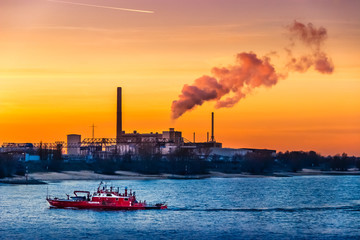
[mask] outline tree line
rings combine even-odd
[[[103,156],[94,154],[91,161],[64,161],[60,144],[56,149],[48,149],[40,147],[36,152],[40,157],[40,161],[34,162],[24,162],[23,155],[8,153],[0,153],[0,178],[16,175],[25,175],[25,168],[32,172],[47,171],[92,170],[99,173],[108,174],[114,174],[117,170],[138,172],[145,174],[160,174],[165,173],[169,174],[186,175],[206,174],[212,171],[231,173],[270,174],[276,172],[298,172],[305,168],[321,170],[322,171],[347,171],[351,168],[355,168],[360,169],[360,157],[351,157],[344,153],[333,156],[323,156],[313,151],[306,152],[302,151],[280,152],[275,155],[270,152],[262,151],[249,152],[244,155],[235,155],[231,157],[227,157],[216,155],[210,155],[208,151],[203,151],[181,148],[167,155],[162,155],[158,153],[154,153],[150,148],[146,147],[140,148],[137,154],[128,153],[123,155],[111,154],[104,158]]]

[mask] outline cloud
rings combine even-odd
[[[310,22],[306,25],[300,22],[294,21],[291,25],[287,26],[287,28],[290,34],[291,48],[287,48],[286,50],[290,59],[286,67],[291,71],[303,72],[307,71],[310,67],[314,66],[315,70],[321,73],[329,74],[333,72],[334,66],[332,61],[322,49],[324,42],[327,38],[327,30],[323,27],[315,28]],[[293,55],[292,49],[295,47],[297,42],[305,45],[310,51],[310,53],[296,58]]]
[[[320,46],[327,38],[327,30],[323,27],[315,28],[311,22],[306,25],[295,20],[292,24],[287,26],[287,28],[289,31],[291,35],[291,39],[293,42],[296,38],[310,47],[313,47],[320,48]]]

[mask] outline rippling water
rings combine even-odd
[[[139,200],[147,200],[147,202],[167,202],[169,210],[128,211],[110,211],[50,209],[45,199],[48,187],[50,195],[65,197],[65,193],[71,193],[75,190],[95,190],[99,182],[95,181],[73,181],[51,182],[47,185],[0,185],[0,239],[157,239],[321,239],[360,239],[360,176],[312,176],[310,177],[275,178],[217,178],[198,180],[155,180],[111,181],[111,185],[123,187],[127,186],[135,190]]]

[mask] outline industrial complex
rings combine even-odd
[[[95,157],[106,159],[108,156],[130,154],[139,154],[140,149],[145,149],[151,154],[156,154],[167,155],[179,149],[186,149],[197,155],[215,155],[226,158],[236,155],[245,155],[250,152],[265,152],[275,154],[275,150],[258,149],[240,148],[236,149],[232,148],[223,148],[222,143],[215,141],[214,130],[214,112],[211,113],[211,137],[208,133],[206,142],[195,142],[195,136],[193,141],[189,141],[182,136],[182,132],[174,129],[170,128],[161,132],[140,133],[136,131],[130,133],[123,131],[122,120],[122,88],[118,86],[117,91],[116,133],[116,138],[86,138],[82,140],[81,135],[77,134],[71,134],[67,135],[67,142],[43,143],[3,143],[0,149],[0,152],[22,152],[25,156],[25,161],[35,161],[41,159],[35,154],[39,148],[56,149],[66,149],[64,156],[69,159],[83,159]]]

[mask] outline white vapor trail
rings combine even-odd
[[[133,12],[150,13],[154,13],[153,11],[141,10],[135,9],[121,8],[108,6],[104,6],[98,5],[88,4],[82,3],[72,2],[57,0],[47,0],[47,1],[60,3],[76,5],[91,7],[103,8],[108,9],[116,10],[129,11]]]

